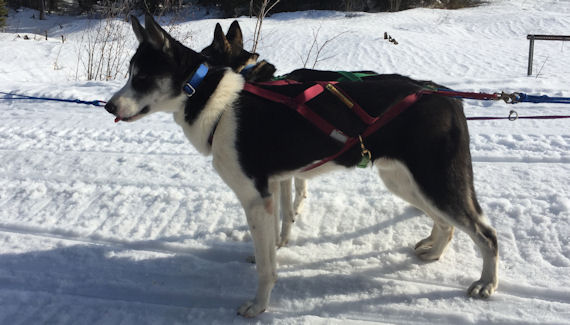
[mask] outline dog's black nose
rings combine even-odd
[[[112,101],[106,103],[105,108],[109,113],[114,114],[117,112],[117,108],[115,104],[114,105]]]

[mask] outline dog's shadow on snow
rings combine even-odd
[[[144,242],[128,244],[114,243],[104,244],[85,241],[72,241],[50,250],[0,255],[0,282],[4,289],[14,293],[15,305],[19,303],[19,292],[38,293],[48,297],[51,305],[61,304],[62,309],[75,298],[81,300],[87,298],[80,307],[87,313],[100,311],[102,305],[120,309],[120,313],[133,312],[133,323],[146,323],[143,317],[149,314],[134,312],[146,306],[151,310],[166,308],[164,323],[183,323],[197,315],[203,315],[206,310],[216,310],[217,315],[212,318],[222,323],[236,320],[235,311],[240,304],[254,296],[257,280],[255,266],[245,262],[245,257],[251,254],[251,242],[228,242],[206,243],[203,248],[196,247],[169,249],[158,242]],[[263,322],[294,315],[327,312],[331,314],[356,311],[396,303],[406,303],[415,299],[428,298],[449,299],[464,295],[463,291],[452,289],[409,294],[395,293],[403,289],[391,290],[399,279],[394,274],[422,264],[414,255],[412,247],[397,247],[383,252],[366,250],[359,254],[318,261],[313,257],[294,265],[283,264],[272,300],[272,305],[281,310],[278,314],[267,313],[260,316],[259,320]],[[292,245],[312,243],[336,242],[378,232],[397,223],[419,215],[418,211],[410,209],[397,218],[353,232],[313,239],[304,239]],[[289,305],[291,301],[323,297],[318,304],[307,304],[304,309],[289,312],[278,306]],[[370,259],[378,259],[372,268],[352,267],[350,263]],[[348,301],[328,301],[325,296],[346,296]],[[399,256],[397,261],[381,261],[386,254],[395,254]],[[348,264],[348,268],[339,272],[336,265]],[[331,271],[329,265],[335,265]],[[21,303],[26,304],[25,298]]]
[[[394,218],[391,218],[365,228],[359,228],[352,232],[339,232],[332,235],[320,235],[316,237],[305,237],[296,239],[294,244],[300,246],[308,244],[338,243],[341,241],[347,241],[362,237],[369,234],[379,234],[384,229],[395,226],[398,223],[420,216],[424,215],[423,212],[413,207],[408,206],[403,213]],[[295,232],[294,226],[293,224],[293,232]],[[427,236],[427,234],[419,234],[423,235]]]
[[[56,312],[51,319],[51,323],[89,323],[90,317],[98,318],[103,309],[106,314],[126,318],[124,324],[151,324],[147,316],[162,324],[185,324],[190,320],[204,317],[206,323],[213,319],[221,323],[232,322],[236,317],[237,307],[251,297],[256,283],[254,268],[245,261],[247,247],[232,250],[229,244],[221,247],[188,249],[175,253],[153,251],[111,244],[64,241],[57,246],[66,246],[48,250],[40,250],[14,254],[8,253],[0,254],[0,287],[3,301],[10,301],[10,319],[17,323],[26,323],[35,316],[28,315],[30,308],[30,299],[34,301],[34,306],[46,305],[51,310],[70,310],[68,314]],[[29,246],[24,238],[17,244],[23,247]],[[214,310],[217,316],[203,316]],[[70,320],[73,315],[86,318]],[[40,239],[50,243],[50,238]],[[76,314],[73,308],[80,309]]]

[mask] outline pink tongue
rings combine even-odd
[[[116,123],[117,123],[122,120],[120,119],[122,118],[116,117],[114,121]]]

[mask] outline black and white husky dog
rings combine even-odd
[[[318,129],[289,107],[263,99],[244,90],[244,78],[226,66],[208,66],[204,56],[182,45],[165,32],[151,17],[147,15],[145,28],[132,16],[133,29],[140,44],[130,63],[128,82],[107,103],[106,108],[117,120],[134,121],[154,112],[171,112],[192,144],[204,155],[212,155],[214,168],[227,185],[233,190],[244,210],[253,240],[258,278],[256,297],[239,307],[238,313],[250,318],[266,310],[277,277],[275,254],[275,220],[272,216],[273,194],[279,181],[300,174],[305,178],[337,168],[351,168],[361,161],[361,149],[356,146],[324,165],[307,172],[302,171],[306,166],[338,152],[342,145]],[[437,260],[447,247],[455,227],[465,231],[479,248],[483,259],[482,277],[469,287],[468,294],[477,297],[489,297],[497,288],[498,249],[496,232],[487,222],[475,195],[467,125],[460,102],[436,95],[424,95],[410,107],[364,141],[382,180],[389,190],[426,213],[435,222],[431,234],[416,245],[416,255],[425,260]],[[388,106],[421,89],[417,84],[395,80],[339,83],[340,87],[372,115],[377,116]]]

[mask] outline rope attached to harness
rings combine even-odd
[[[480,100],[503,100],[505,103],[512,104],[527,102],[532,103],[551,103],[570,104],[570,97],[552,97],[545,95],[538,96],[536,95],[529,95],[525,93],[518,92],[508,93],[503,92],[499,93],[486,93],[464,92],[443,88],[435,88],[429,90],[432,90],[434,94],[451,97]]]
[[[533,95],[528,95],[524,93],[514,93],[518,96],[517,101],[518,102],[541,103],[553,103],[570,104],[570,97],[550,97],[546,95],[539,96]]]
[[[553,103],[570,104],[570,98],[566,97],[552,97],[545,95],[539,96],[516,92],[512,93],[506,93],[504,92],[491,94],[487,93],[463,92],[440,88],[426,90],[425,92],[449,97],[482,100],[502,100],[508,104],[513,104],[526,102],[531,103]],[[505,120],[514,121],[520,119],[563,119],[570,118],[570,115],[553,115],[531,116],[519,116],[515,110],[510,110],[508,117],[491,117],[487,116],[475,117],[466,117],[467,120]]]
[[[81,100],[77,99],[63,99],[57,98],[43,97],[31,96],[13,93],[3,92],[0,91],[0,94],[6,95],[4,97],[0,98],[0,100],[38,100],[51,101],[66,102],[78,104],[83,104],[96,106],[100,107],[101,106],[105,106],[105,101],[98,100],[86,101]]]

